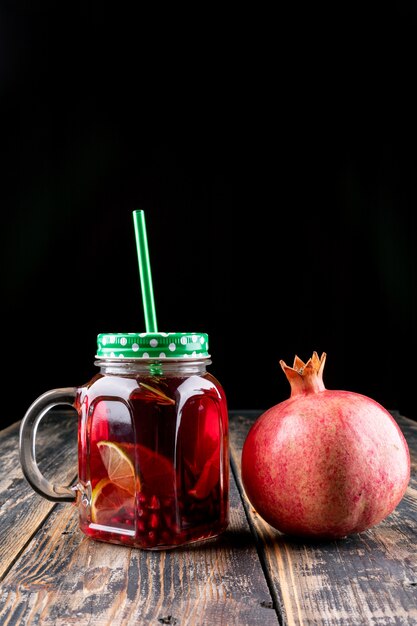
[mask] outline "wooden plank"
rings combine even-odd
[[[0,623],[9,626],[36,624],[60,626],[78,625],[125,626],[143,624],[209,625],[269,626],[278,623],[271,597],[234,480],[231,480],[231,522],[228,531],[219,538],[170,551],[153,552],[96,542],[83,536],[79,530],[76,511],[71,504],[60,504],[53,511],[8,572],[0,586]]]
[[[49,514],[55,505],[35,494],[23,476],[20,465],[18,454],[19,422],[0,432],[0,526],[2,530],[0,534],[0,581],[22,550]],[[55,477],[64,484],[69,484],[76,475],[76,439],[77,413],[65,411],[62,418],[58,411],[46,416],[39,427],[37,453],[38,464],[47,477]]]
[[[96,542],[82,536],[78,529],[76,513],[71,505],[59,505],[10,571],[0,587],[0,623],[15,626],[41,623],[45,626],[53,626],[99,624],[103,626],[124,626],[142,624],[238,625],[267,626],[278,623],[275,611],[270,609],[271,599],[235,485],[232,483],[231,527],[221,538],[171,551],[149,552]]]
[[[250,524],[258,538],[258,546],[272,589],[274,600],[281,614],[282,623],[289,625],[323,625],[330,626],[417,624],[417,553],[416,548],[417,526],[417,423],[394,414],[406,435],[412,458],[412,477],[406,494],[399,506],[386,520],[366,532],[337,541],[327,542],[308,542],[291,540],[275,530],[260,518],[247,499],[240,479],[242,447],[249,428],[260,412],[249,412],[231,419],[231,444],[232,460]]]

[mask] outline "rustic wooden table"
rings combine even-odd
[[[230,413],[232,473],[230,529],[220,538],[173,551],[149,552],[91,541],[78,530],[76,509],[70,504],[53,504],[35,494],[22,476],[18,459],[18,423],[0,432],[0,624],[10,626],[34,625],[49,626],[87,625],[114,626],[165,624],[211,626],[284,624],[361,626],[366,625],[417,624],[417,423],[394,414],[408,441],[412,456],[412,477],[407,493],[395,512],[379,525],[364,533],[338,541],[315,543],[290,541],[261,520],[246,500],[240,480],[240,454],[246,433],[259,412],[248,411]],[[38,461],[47,476],[57,475],[58,467],[69,482],[74,478],[76,427],[74,415],[52,416],[38,435]]]

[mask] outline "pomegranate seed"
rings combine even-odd
[[[163,520],[165,525],[168,529],[172,528],[175,522],[175,517],[174,519],[171,513],[164,512],[163,515]]]
[[[157,537],[157,533],[154,531],[149,531],[148,534],[148,538],[150,542],[155,542]]]
[[[155,495],[154,494],[151,498],[148,508],[152,510],[159,510],[160,508],[160,502],[157,496]]]
[[[154,513],[153,512],[150,516],[149,521],[149,525],[152,529],[156,529],[159,527],[160,523],[160,519],[158,515]]]
[[[144,521],[142,520],[138,520],[137,523],[137,528],[139,533],[143,533],[146,532],[147,528],[147,527]]]
[[[147,498],[146,495],[141,492],[138,495],[138,500],[142,505],[146,503],[147,502]]]
[[[164,544],[168,544],[171,543],[171,535],[168,531],[164,530],[161,534],[161,540]]]

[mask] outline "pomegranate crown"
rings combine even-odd
[[[292,368],[280,359],[280,364],[291,386],[291,396],[308,393],[316,393],[325,390],[323,379],[323,371],[327,355],[323,352],[320,358],[315,350],[312,356],[305,364],[296,354]]]

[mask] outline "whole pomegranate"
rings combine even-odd
[[[320,359],[315,351],[306,364],[296,356],[292,368],[279,361],[291,385],[291,397],[262,414],[248,432],[242,451],[242,479],[248,498],[261,517],[279,531],[292,535],[322,538],[338,538],[367,529],[378,523],[391,513],[403,497],[410,478],[410,458],[406,440],[392,416],[377,402],[363,395],[347,391],[334,391],[325,389],[322,379],[326,353]]]

